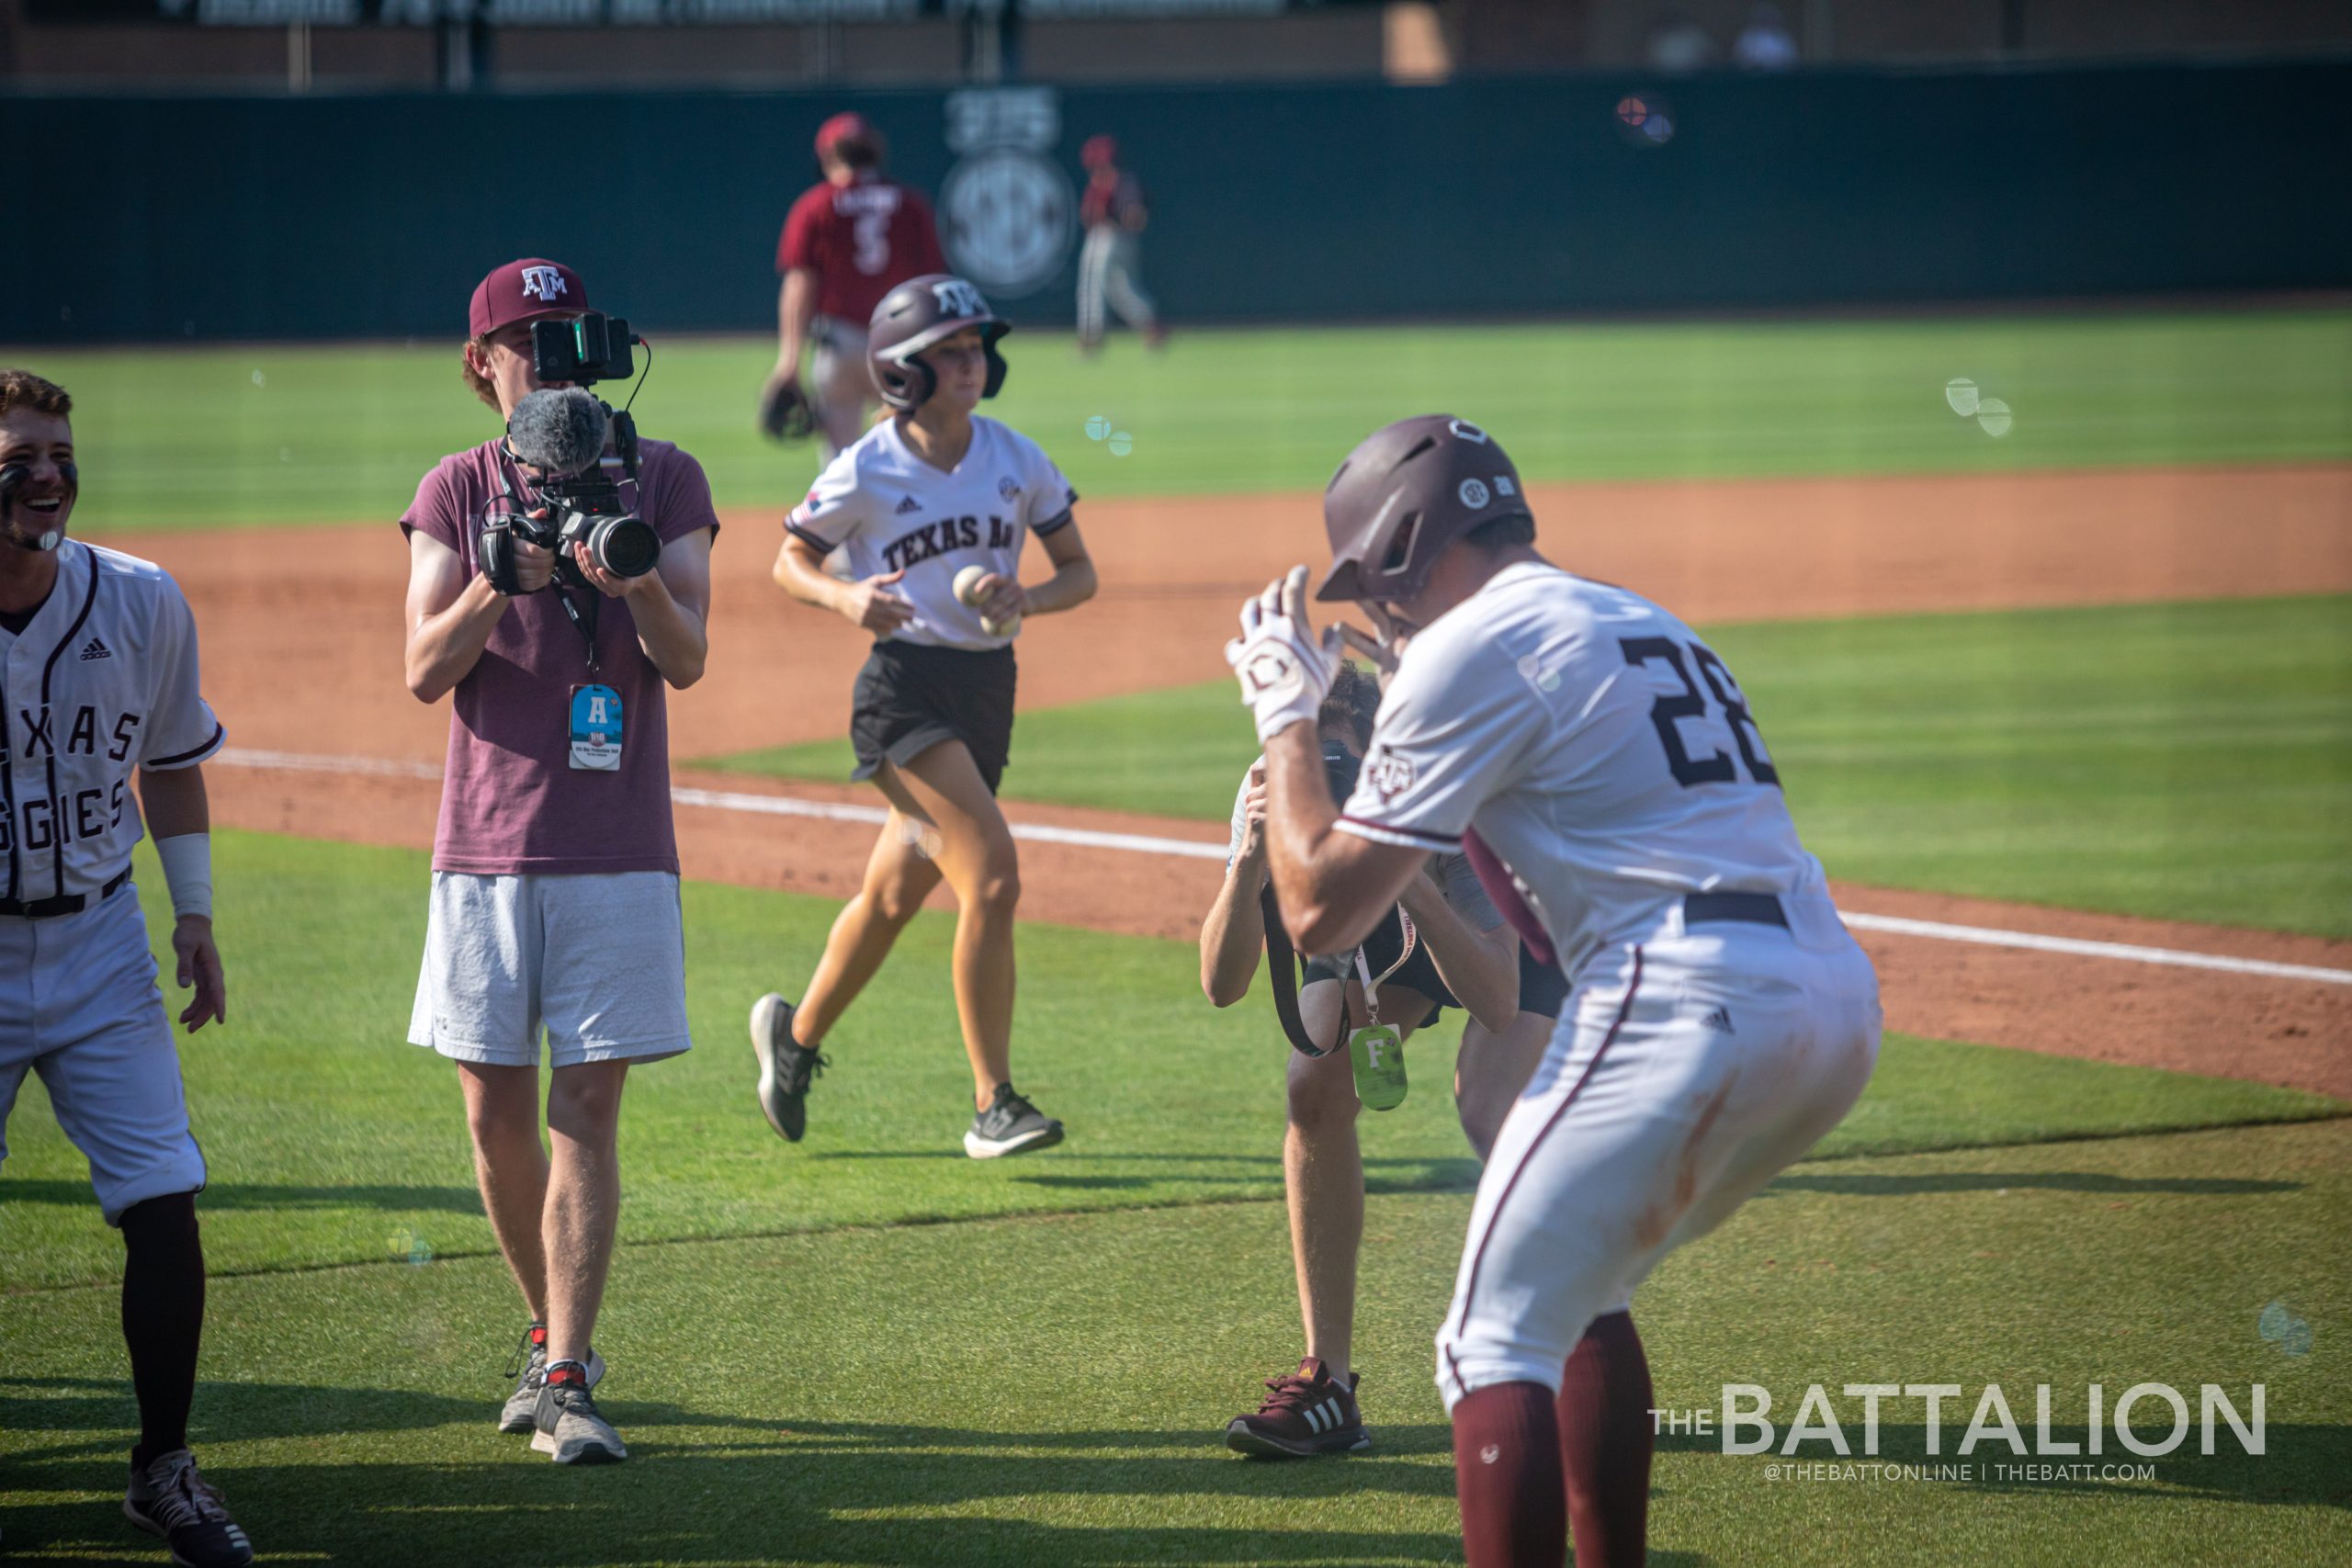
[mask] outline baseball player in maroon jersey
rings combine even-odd
[[[1339,637],[1309,626],[1304,566],[1249,602],[1228,652],[1268,756],[1267,856],[1283,918],[1303,948],[1321,952],[1359,941],[1433,853],[1464,852],[1522,941],[1556,963],[1571,991],[1544,1056],[1502,1125],[1478,1190],[1452,1304],[1437,1337],[1437,1379],[1452,1421],[1469,1568],[1561,1563],[1572,1525],[1580,1565],[1643,1562],[1651,1445],[1650,1376],[1630,1318],[1631,1295],[1670,1250],[1710,1231],[1836,1124],[1861,1093],[1877,1057],[1882,1017],[1875,974],[1840,921],[1819,863],[1799,841],[1753,709],[1724,662],[1673,615],[1634,594],[1562,571],[1534,550],[1534,520],[1514,466],[1486,430],[1440,413],[1376,431],[1342,462],[1324,498],[1333,559],[1316,597],[1364,604],[1406,643],[1357,782],[1342,808],[1328,786],[1313,723],[1339,657]]]
[[[1088,185],[1081,197],[1080,217],[1084,231],[1077,290],[1080,347],[1087,355],[1099,351],[1104,334],[1106,304],[1154,347],[1163,344],[1167,334],[1152,301],[1140,286],[1140,239],[1149,218],[1140,181],[1120,164],[1117,142],[1106,133],[1090,137],[1081,148],[1081,162],[1088,174]]]
[[[790,439],[814,432],[821,435],[827,462],[859,437],[866,408],[877,396],[865,363],[867,323],[880,300],[900,283],[918,276],[947,272],[931,209],[921,194],[884,175],[887,143],[879,131],[857,113],[842,113],[827,119],[816,134],[816,152],[824,178],[799,196],[790,209],[778,243],[780,355],[761,395],[761,424],[771,436]],[[814,343],[813,399],[799,380],[802,351]]]

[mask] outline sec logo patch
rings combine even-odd
[[[1479,479],[1471,478],[1462,480],[1458,490],[1459,498],[1465,507],[1475,510],[1485,507],[1490,499],[1489,488]]]

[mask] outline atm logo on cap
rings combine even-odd
[[[526,297],[535,297],[544,301],[552,302],[556,297],[567,291],[563,275],[558,267],[546,265],[536,265],[524,268],[521,274],[523,291]]]

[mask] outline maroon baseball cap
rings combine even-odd
[[[530,257],[512,262],[492,271],[473,291],[469,307],[469,336],[481,337],[513,322],[553,315],[576,315],[590,309],[583,284],[573,269],[545,258]]]
[[[854,111],[835,114],[821,124],[815,138],[815,152],[821,160],[841,141],[854,140],[871,145],[877,141],[872,125],[861,115]]]

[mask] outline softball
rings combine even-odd
[[[985,567],[976,563],[966,566],[957,572],[953,581],[953,591],[958,601],[967,605],[975,605],[977,602],[977,585],[988,572]],[[986,635],[1010,637],[1017,634],[1022,619],[1017,615],[1005,622],[1000,622],[984,615],[980,619],[981,629]]]

